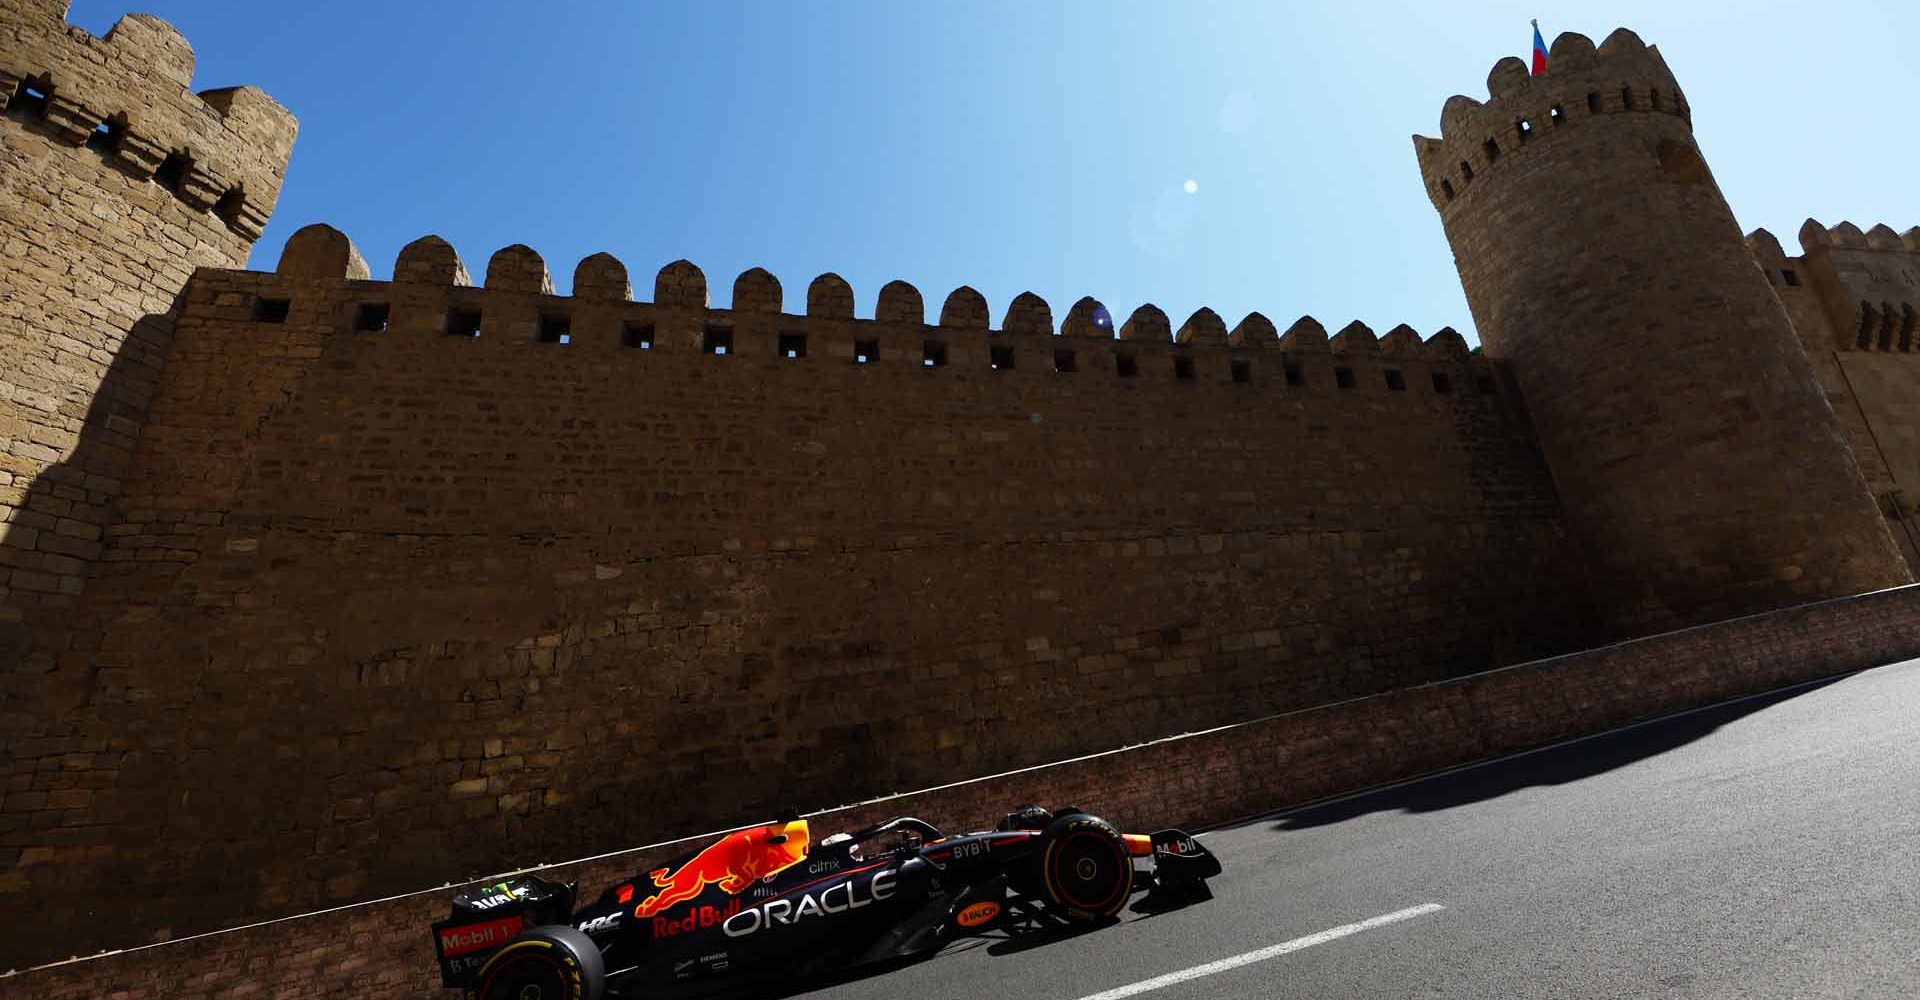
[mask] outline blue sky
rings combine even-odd
[[[1920,225],[1911,178],[1917,142],[1907,115],[1913,70],[1900,41],[1920,36],[1920,3],[1620,1],[1609,3],[1344,3],[1333,9],[1273,2],[683,2],[424,3],[395,0],[220,3],[142,0],[184,32],[199,54],[195,88],[259,85],[301,117],[301,133],[277,212],[251,264],[269,270],[293,229],[322,220],[347,232],[383,279],[401,245],[428,232],[450,239],[477,276],[494,249],[524,242],[543,254],[563,292],[579,258],[605,249],[626,262],[644,299],[659,266],[685,256],[707,272],[715,305],[726,305],[734,275],[758,264],[782,279],[789,311],[800,311],[810,278],[831,270],[851,281],[863,317],[888,279],[915,283],[934,315],[949,290],[968,283],[985,293],[997,322],[1012,296],[1031,289],[1052,303],[1057,320],[1079,295],[1094,294],[1119,318],[1150,300],[1174,319],[1209,305],[1231,324],[1256,308],[1282,325],[1307,312],[1334,329],[1357,317],[1383,333],[1397,323],[1475,335],[1439,223],[1421,188],[1409,134],[1437,134],[1440,105],[1454,92],[1483,98],[1486,72],[1498,57],[1528,52],[1530,19],[1599,39],[1624,24],[1660,47],[1694,105],[1697,136],[1744,229],[1768,226],[1790,246],[1802,219]],[[104,34],[127,0],[76,0],[69,20]]]

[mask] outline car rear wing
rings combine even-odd
[[[456,895],[449,919],[432,924],[434,947],[445,988],[468,988],[489,957],[523,931],[543,924],[566,923],[574,902],[576,886],[551,882],[534,876],[525,876],[484,886]]]

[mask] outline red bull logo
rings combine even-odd
[[[723,907],[703,905],[692,908],[679,918],[660,916],[652,918],[651,934],[654,939],[661,939],[686,933],[693,930],[719,925],[740,912],[743,905],[741,900],[735,899]]]
[[[809,844],[809,830],[805,819],[729,833],[674,870],[663,868],[650,873],[650,880],[658,892],[640,902],[633,911],[636,917],[648,918],[699,895],[707,885],[716,885],[729,894],[737,895],[758,879],[773,875],[805,859]]]

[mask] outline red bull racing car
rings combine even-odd
[[[1154,904],[1172,906],[1208,897],[1204,881],[1220,873],[1219,861],[1187,833],[1171,829],[1148,835],[1128,834],[1084,811],[1023,806],[989,831],[950,836],[911,816],[812,843],[806,820],[790,819],[734,832],[664,867],[617,884],[575,910],[575,888],[527,875],[460,894],[453,902],[451,918],[432,927],[444,985],[477,1000],[596,1000],[694,992],[777,976],[790,981],[859,965],[932,953],[957,938],[992,930],[1017,933],[1107,922],[1143,889]]]

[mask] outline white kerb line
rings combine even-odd
[[[1440,904],[1428,903],[1330,929],[1238,955],[1156,977],[1084,997],[1079,1000],[1117,1000],[1223,972],[1274,958],[1351,935],[1443,910]]]

